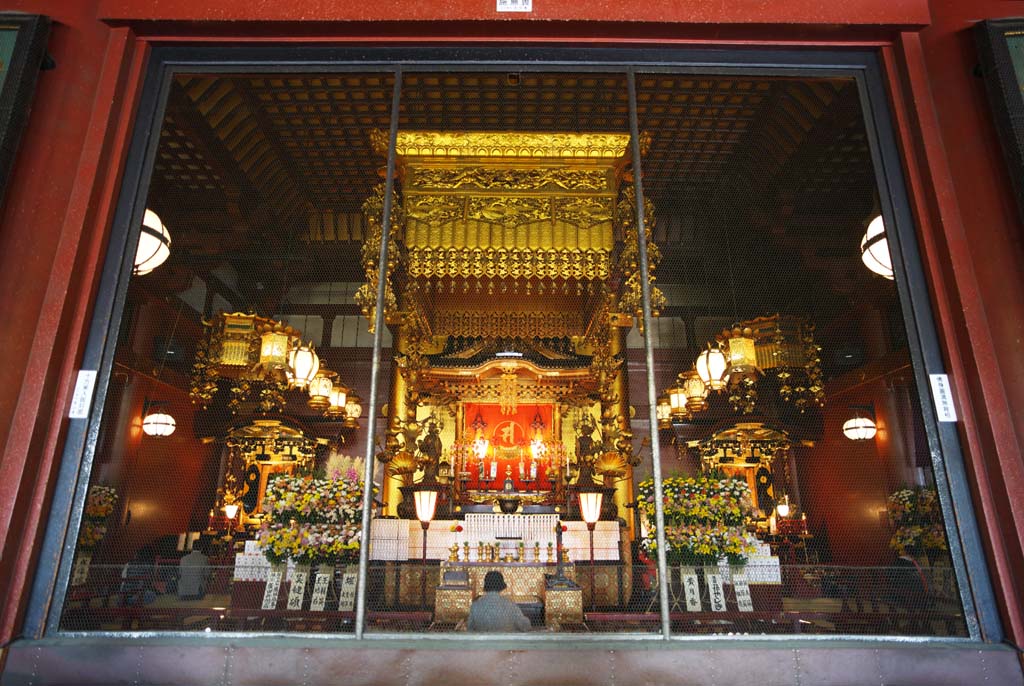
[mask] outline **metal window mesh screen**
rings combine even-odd
[[[160,218],[142,236],[140,249],[161,253],[161,223],[171,238],[166,261],[132,277],[62,621],[63,630],[354,632],[357,585],[364,582],[366,633],[530,631],[657,634],[665,610],[673,634],[854,634],[965,635],[896,286],[863,265],[861,239],[879,204],[860,104],[853,80],[654,74],[636,77],[640,160],[634,160],[626,77],[617,74],[526,72],[407,72],[402,78],[390,218],[383,222],[393,79],[391,74],[179,76],[171,87],[147,205]],[[644,329],[639,232],[646,231],[654,318]],[[659,447],[665,550],[657,550],[652,448]],[[383,308],[377,399],[370,399],[376,308]],[[651,426],[645,343],[653,348],[658,423]],[[368,543],[360,532],[363,497],[373,499]],[[637,218],[634,186],[638,168],[647,211]],[[366,455],[376,457],[372,490],[362,485]],[[702,351],[714,372],[704,381],[694,369]],[[369,545],[365,575],[358,568],[360,543]],[[379,259],[385,223],[389,230],[386,262]],[[367,435],[370,409],[376,408],[376,436]]]

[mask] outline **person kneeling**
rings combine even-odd
[[[484,577],[484,594],[472,602],[466,627],[468,631],[496,633],[528,632],[531,627],[530,621],[523,613],[518,606],[500,594],[506,587],[503,575],[497,571],[490,571]]]

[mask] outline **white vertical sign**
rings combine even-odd
[[[947,374],[929,374],[929,377],[933,395],[937,416],[939,422],[957,422],[957,416],[953,400],[950,382]]]
[[[343,577],[339,594],[339,600],[338,611],[350,611],[354,610],[356,592],[357,576],[357,567],[353,566],[348,566]]]
[[[717,573],[717,568],[705,567],[705,578],[709,593],[711,609],[714,612],[724,612],[726,609],[726,604],[722,579],[721,575]]]
[[[293,573],[287,603],[287,610],[301,610],[304,598],[305,590],[310,572],[310,565],[297,565]]]
[[[286,566],[282,563],[273,564],[267,576],[264,596],[261,608],[267,610],[272,610],[276,608],[280,587]]]
[[[71,586],[79,586],[84,584],[88,577],[89,568],[91,561],[91,555],[79,555],[75,563],[72,574]]]
[[[694,567],[681,566],[680,571],[685,603],[687,611],[702,611],[702,606],[700,596],[700,591],[698,578]]]
[[[92,400],[97,374],[97,370],[79,370],[69,410],[68,418],[73,419],[77,419],[88,418]]]
[[[735,568],[731,574],[739,611],[744,612],[753,612],[754,608],[748,580],[745,569],[741,568]]]
[[[329,585],[332,574],[328,573],[317,573],[315,579],[311,600],[310,611],[322,611],[325,609]]]

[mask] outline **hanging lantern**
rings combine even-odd
[[[164,263],[169,258],[171,239],[168,231],[155,212],[146,208],[134,262],[133,274],[144,275],[149,273]]]
[[[307,344],[299,344],[293,347],[289,353],[287,374],[290,385],[295,388],[302,389],[306,388],[316,375],[319,369],[320,363],[311,341]]]
[[[328,405],[324,411],[324,415],[329,418],[345,418],[346,414],[346,404],[348,400],[348,390],[342,384],[334,384],[328,396]]]
[[[880,215],[871,220],[861,241],[861,255],[863,263],[872,272],[890,280],[894,279],[891,257],[888,247],[886,232],[882,216]]]
[[[358,428],[358,420],[362,413],[361,399],[355,393],[350,393],[347,398],[344,405],[345,419],[343,425],[347,428]]]
[[[164,437],[171,435],[176,430],[176,421],[171,415],[158,411],[147,414],[142,421],[142,430],[147,436]]]
[[[846,437],[851,440],[867,440],[873,438],[877,432],[877,428],[875,423],[871,418],[862,416],[856,416],[846,421],[843,425],[843,432]]]
[[[691,415],[707,409],[707,403],[708,389],[696,371],[692,370],[679,375],[684,391],[686,409]]]
[[[266,370],[285,370],[289,365],[288,353],[296,340],[296,331],[285,324],[270,320],[266,325],[261,326],[260,367]]]
[[[689,415],[686,405],[686,389],[682,383],[678,382],[664,391],[668,397],[669,405],[669,414],[672,419],[686,419]]]
[[[710,391],[720,391],[727,385],[728,379],[727,371],[728,363],[725,355],[719,346],[713,346],[709,344],[708,348],[699,355],[695,364],[696,371],[701,379]]]
[[[322,411],[327,409],[330,405],[330,395],[334,387],[334,381],[337,377],[336,373],[321,367],[308,386],[308,391],[309,397],[307,404],[311,409]]]
[[[656,407],[657,423],[659,429],[667,429],[671,428],[671,418],[672,420],[671,408],[668,395],[664,394],[658,398]]]
[[[722,338],[727,341],[728,349],[728,370],[730,377],[755,375],[760,371],[757,365],[756,350],[752,329],[748,327],[744,328],[737,326],[730,331],[726,330],[722,332]]]

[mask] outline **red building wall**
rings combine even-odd
[[[841,3],[812,0],[780,0],[774,3],[710,3],[700,0],[581,4],[567,0],[536,1],[533,15],[497,14],[492,0],[452,0],[442,3],[308,1],[295,3],[122,0],[13,0],[8,8],[48,14],[56,20],[49,48],[59,68],[42,76],[0,220],[0,302],[4,302],[5,352],[0,378],[0,595],[7,599],[0,622],[0,646],[16,635],[45,516],[47,491],[59,452],[74,369],[80,357],[105,236],[148,40],[309,39],[421,41],[488,40],[618,44],[759,44],[880,46],[885,58],[931,286],[938,302],[938,317],[964,416],[962,431],[1003,612],[1015,643],[1024,643],[1024,621],[1012,579],[1024,578],[1024,466],[1019,445],[1024,423],[1018,349],[1024,313],[1020,229],[980,83],[971,74],[975,59],[969,31],[973,18],[1024,15],[1024,1],[859,0]]]

